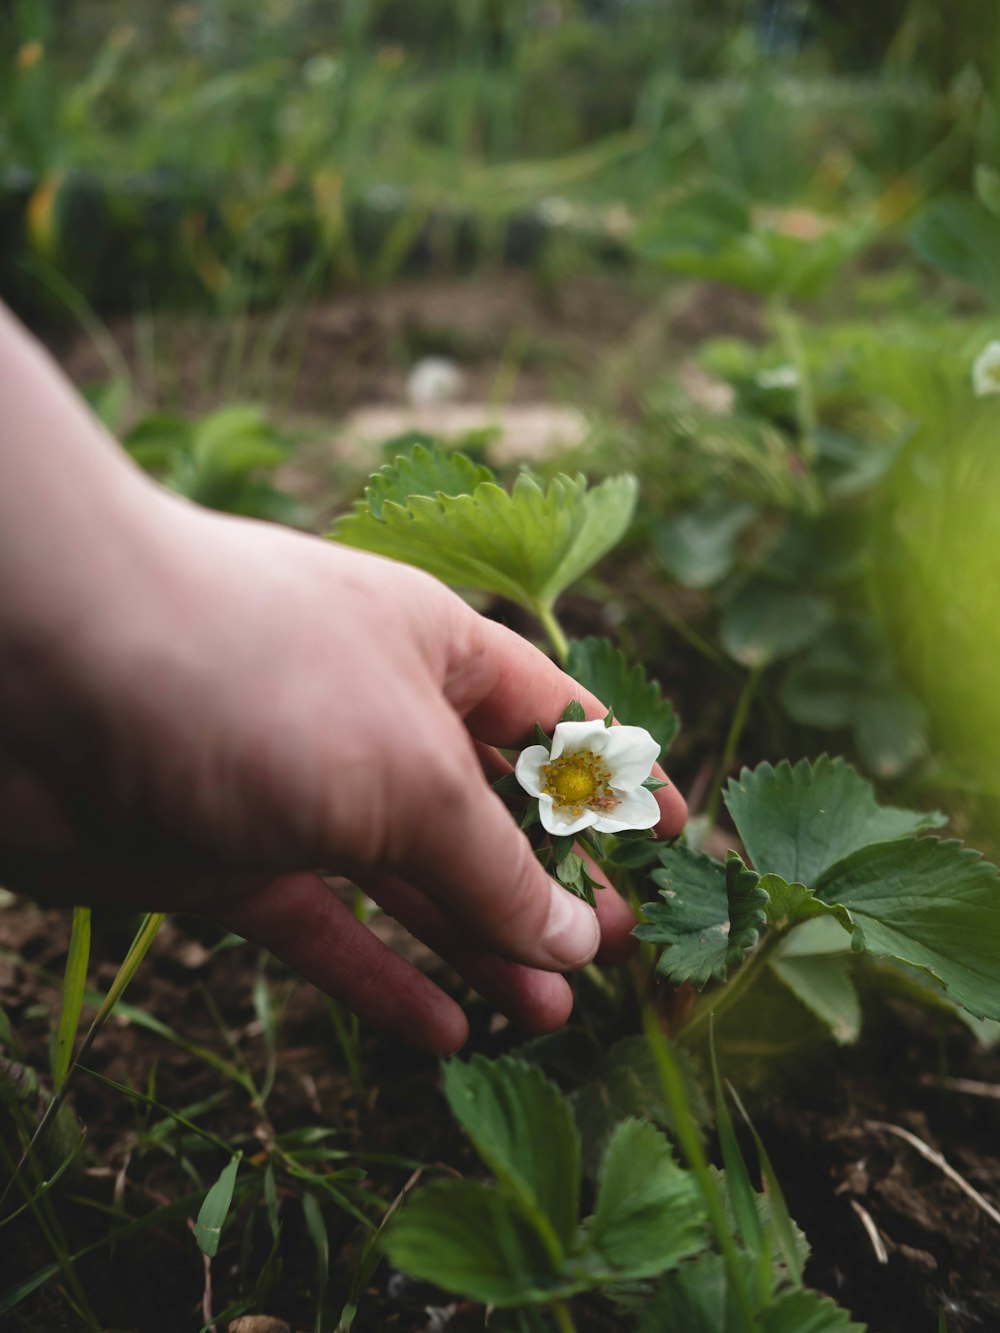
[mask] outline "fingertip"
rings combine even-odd
[[[632,933],[637,921],[631,908],[614,889],[608,888],[596,894],[597,910],[601,928],[601,944],[595,959],[602,964],[616,964],[624,962],[634,955],[638,945]]]
[[[467,1018],[461,1008],[455,1003],[453,1013],[449,1013],[446,1020],[441,1014],[435,1032],[427,1034],[428,1040],[424,1048],[428,1053],[443,1059],[453,1057],[464,1047],[469,1037],[469,1026]]]
[[[546,920],[543,927],[540,946],[557,970],[583,967],[595,957],[601,941],[601,928],[595,911],[557,882],[549,880],[550,896]]]
[[[688,809],[686,801],[678,789],[668,779],[668,784],[655,792],[662,816],[655,828],[655,835],[664,839],[678,836],[682,831],[687,821]]]

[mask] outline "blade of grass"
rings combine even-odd
[[[84,1143],[84,1138],[82,1134],[73,1149],[54,1172],[48,1177],[42,1181],[34,1193],[27,1198],[19,1207],[0,1220],[0,1228],[6,1225],[35,1204],[36,1200],[51,1190],[71,1165],[78,1155]]]
[[[55,1093],[0,1196],[0,1210],[13,1185],[59,1110],[76,1069],[89,1051],[97,1035],[137,971],[165,917],[164,913],[150,913],[145,916],[112,984],[75,1057],[68,1069],[61,1088]]]
[[[165,1023],[140,1008],[124,1003],[117,1006],[120,1016],[168,1040],[181,1049],[201,1060],[221,1074],[228,1080],[233,1081],[246,1090],[251,1097],[255,1095],[255,1090],[244,1072],[237,1066],[207,1047],[188,1039]]]
[[[222,1230],[231,1206],[238,1171],[243,1156],[241,1152],[232,1157],[209,1190],[199,1211],[194,1230],[194,1238],[203,1254],[211,1259],[218,1253]]]
[[[80,1021],[90,955],[91,931],[91,910],[86,907],[74,907],[72,925],[62,995],[62,999],[53,1066],[53,1083],[56,1093],[62,1088],[68,1074]]]
[[[316,1196],[309,1192],[305,1192],[300,1199],[307,1230],[316,1252],[316,1294],[314,1320],[314,1333],[323,1333],[323,1315],[329,1270],[329,1240],[321,1206]]]
[[[762,1141],[751,1120],[736,1090],[727,1080],[727,1088],[754,1140],[763,1179],[770,1204],[773,1230],[781,1255],[787,1267],[794,1286],[800,1288],[803,1284],[803,1267],[799,1254],[794,1227],[776,1173]]]
[[[758,1326],[753,1314],[737,1252],[719,1193],[695,1126],[695,1121],[688,1103],[681,1074],[667,1040],[660,1028],[657,1015],[652,1005],[648,1003],[643,1007],[643,1026],[657,1066],[666,1105],[670,1110],[679,1146],[701,1192],[711,1226],[725,1266],[727,1279],[746,1333],[756,1333]]]
[[[109,1078],[86,1066],[79,1065],[78,1071],[84,1073],[137,1103],[156,1110],[173,1122],[181,1126],[226,1153],[231,1153],[231,1145],[210,1132],[201,1128],[181,1113],[172,1110],[149,1095]]]
[[[714,1033],[710,1031],[709,1047],[715,1103],[716,1129],[725,1167],[725,1183],[740,1238],[745,1249],[756,1261],[757,1285],[757,1307],[766,1304],[770,1289],[771,1260],[769,1239],[763,1229],[757,1209],[755,1194],[725,1100],[719,1074],[714,1042]]]

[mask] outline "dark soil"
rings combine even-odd
[[[749,1108],[774,1160],[791,1209],[813,1247],[806,1280],[832,1295],[875,1333],[937,1333],[941,1312],[951,1333],[1000,1328],[1000,1254],[996,1222],[941,1170],[889,1127],[909,1131],[941,1154],[965,1181],[991,1201],[1000,1199],[1000,1152],[996,1136],[1000,1054],[983,1051],[961,1028],[916,1009],[874,1004],[862,1041],[852,1050],[825,1047],[782,1084],[758,1088]],[[263,1117],[236,1086],[220,1104],[192,1115],[200,1125],[252,1153],[272,1135],[315,1124],[336,1130],[335,1146],[352,1154],[388,1154],[389,1164],[368,1162],[370,1188],[387,1204],[410,1180],[414,1158],[433,1176],[442,1169],[475,1170],[474,1158],[442,1105],[434,1063],[369,1033],[361,1041],[366,1087],[360,1095],[352,1085],[320,997],[271,965],[268,973],[283,1004],[275,1088]],[[169,921],[126,999],[193,1041],[231,1058],[206,1001],[210,994],[233,1044],[259,1076],[264,1067],[264,1046],[251,998],[261,959],[249,945],[213,953],[213,940],[197,920]],[[83,1167],[58,1189],[59,1210],[71,1250],[95,1238],[105,1224],[92,1203],[110,1204],[116,1194],[131,1215],[141,1215],[192,1190],[169,1153],[143,1140],[144,1116],[125,1096],[81,1072],[71,1101],[88,1134]],[[78,1265],[86,1291],[108,1330],[176,1333],[201,1327],[203,1265],[187,1230],[201,1202],[196,1194],[177,1216]],[[12,1022],[18,1061],[43,1071],[68,933],[68,916],[20,900],[0,911],[0,1004]],[[87,1062],[96,1072],[141,1090],[155,1084],[155,1098],[175,1110],[190,1107],[226,1088],[226,1081],[200,1057],[128,1021],[113,1021]],[[426,1307],[452,1306],[450,1330],[483,1329],[483,1311],[412,1283],[382,1266],[374,1275],[354,1326],[362,1333],[391,1328],[407,1333],[434,1327]],[[311,1328],[315,1263],[292,1190],[278,1193],[288,1236],[297,1239],[267,1308],[297,1330]],[[0,1323],[0,1328],[64,1333],[81,1328],[56,1276]],[[24,1215],[5,1230],[3,1289],[9,1289],[52,1260],[34,1222]],[[333,1246],[329,1306],[333,1318],[340,1309],[359,1253],[359,1231],[350,1216],[325,1209]],[[239,1217],[213,1268],[215,1310],[227,1304],[247,1216]],[[469,996],[475,1048],[496,1055],[519,1040]],[[111,917],[98,923],[93,957],[110,960],[122,954],[132,923]],[[597,1298],[579,1303],[579,1327],[592,1333],[611,1333],[621,1326],[611,1308]],[[457,980],[387,921],[379,927],[458,994]],[[221,1152],[197,1158],[209,1181],[225,1162]],[[113,969],[109,960],[96,969],[105,984]]]

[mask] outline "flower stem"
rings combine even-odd
[[[751,704],[761,677],[762,667],[758,665],[749,672],[744,682],[734,713],[727,737],[724,749],[706,807],[706,816],[707,830],[711,830],[716,823],[722,792],[722,785],[730,771],[737,752],[740,740],[748,718]]]
[[[550,605],[535,607],[537,616],[548,636],[560,665],[565,666],[568,660],[569,652],[569,643],[561,627],[552,610]]]
[[[678,1035],[685,1041],[700,1031],[713,1017],[717,1018],[743,997],[756,981],[777,946],[784,938],[782,933],[772,930],[749,960],[737,973],[733,980],[716,991],[695,1013],[691,1020]]]
[[[558,1300],[550,1303],[549,1308],[554,1318],[556,1326],[560,1333],[576,1333],[576,1328],[567,1301]]]

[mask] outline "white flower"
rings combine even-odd
[[[973,364],[972,373],[973,388],[977,397],[1000,393],[1000,341],[995,340],[988,343]]]
[[[461,395],[465,382],[465,377],[457,364],[448,358],[435,356],[428,356],[420,359],[410,371],[406,386],[406,395],[411,406],[418,408],[455,401]]]
[[[781,389],[795,389],[799,383],[799,372],[793,365],[787,364],[768,370],[762,370],[757,373],[755,378],[759,387],[766,390]]]
[[[515,771],[518,782],[531,795],[538,798],[541,823],[550,834],[570,835],[592,826],[597,832],[614,834],[631,829],[653,828],[661,815],[653,792],[643,787],[661,748],[645,729],[634,726],[605,727],[603,721],[563,722],[556,725],[550,750],[543,745],[530,746],[520,754]]]

